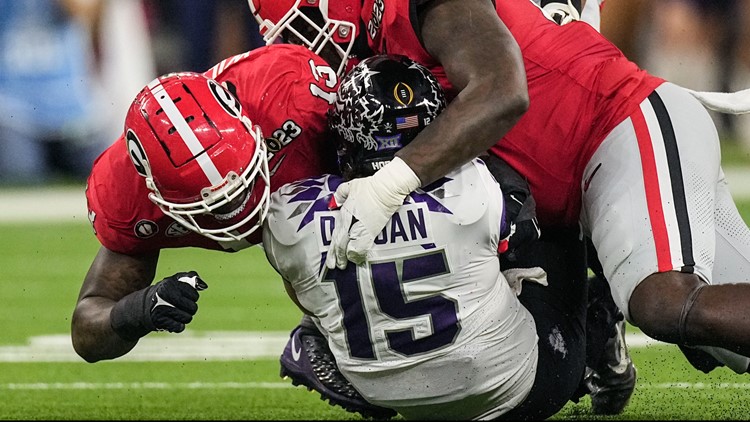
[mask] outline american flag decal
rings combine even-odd
[[[396,117],[396,129],[405,129],[419,126],[418,125],[418,120],[417,116],[409,116],[405,117]]]

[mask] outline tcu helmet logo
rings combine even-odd
[[[224,108],[227,113],[236,118],[241,117],[241,105],[235,96],[231,94],[228,90],[221,86],[215,80],[209,80],[208,83],[210,90],[219,104]]]
[[[147,158],[143,147],[133,130],[129,129],[126,134],[126,138],[128,153],[132,161],[137,172],[143,177],[147,177],[148,158]]]

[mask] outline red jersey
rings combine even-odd
[[[300,179],[338,171],[335,159],[335,147],[328,136],[326,113],[338,87],[338,80],[334,72],[323,59],[301,46],[279,44],[261,48],[226,59],[203,74],[228,87],[237,97],[253,123],[260,126],[268,147],[271,192],[287,183]],[[188,230],[160,210],[149,198],[144,178],[137,173],[127,151],[123,136],[101,154],[94,164],[86,189],[89,216],[97,237],[103,246],[120,253],[131,254],[150,252],[166,248],[193,247],[230,251],[235,251],[261,242],[261,229],[241,241],[220,243]]]
[[[528,180],[537,205],[537,216],[542,225],[576,225],[581,207],[581,181],[584,167],[605,136],[636,109],[642,100],[664,81],[647,73],[625,57],[621,51],[585,22],[575,22],[561,26],[547,19],[538,7],[530,1],[516,0],[496,0],[496,9],[499,17],[511,31],[523,55],[530,100],[529,111],[490,151],[501,157]],[[416,34],[419,23],[410,21],[410,9],[426,0],[364,0],[362,15],[371,48],[376,52],[405,55],[426,66],[438,77],[450,97],[456,94],[439,63],[425,51]]]

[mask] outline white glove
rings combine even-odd
[[[420,180],[410,167],[400,158],[396,157],[370,177],[354,179],[339,186],[334,194],[335,206],[340,206],[341,210],[336,220],[326,260],[326,266],[330,269],[338,268],[342,269],[346,268],[348,259],[358,265],[365,261],[375,239],[392,216],[402,204],[407,195],[422,185]]]
[[[516,296],[520,295],[522,290],[522,281],[534,282],[544,286],[548,286],[547,275],[545,271],[540,267],[532,267],[530,268],[513,268],[502,271],[503,276],[505,277],[507,282]]]

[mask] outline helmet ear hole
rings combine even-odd
[[[353,171],[357,177],[370,175],[392,160],[396,152],[411,142],[421,130],[435,119],[446,106],[444,91],[434,75],[425,67],[404,56],[394,55],[380,55],[367,58],[354,67],[341,81],[336,101],[328,113],[328,124],[337,143],[341,174]]]

